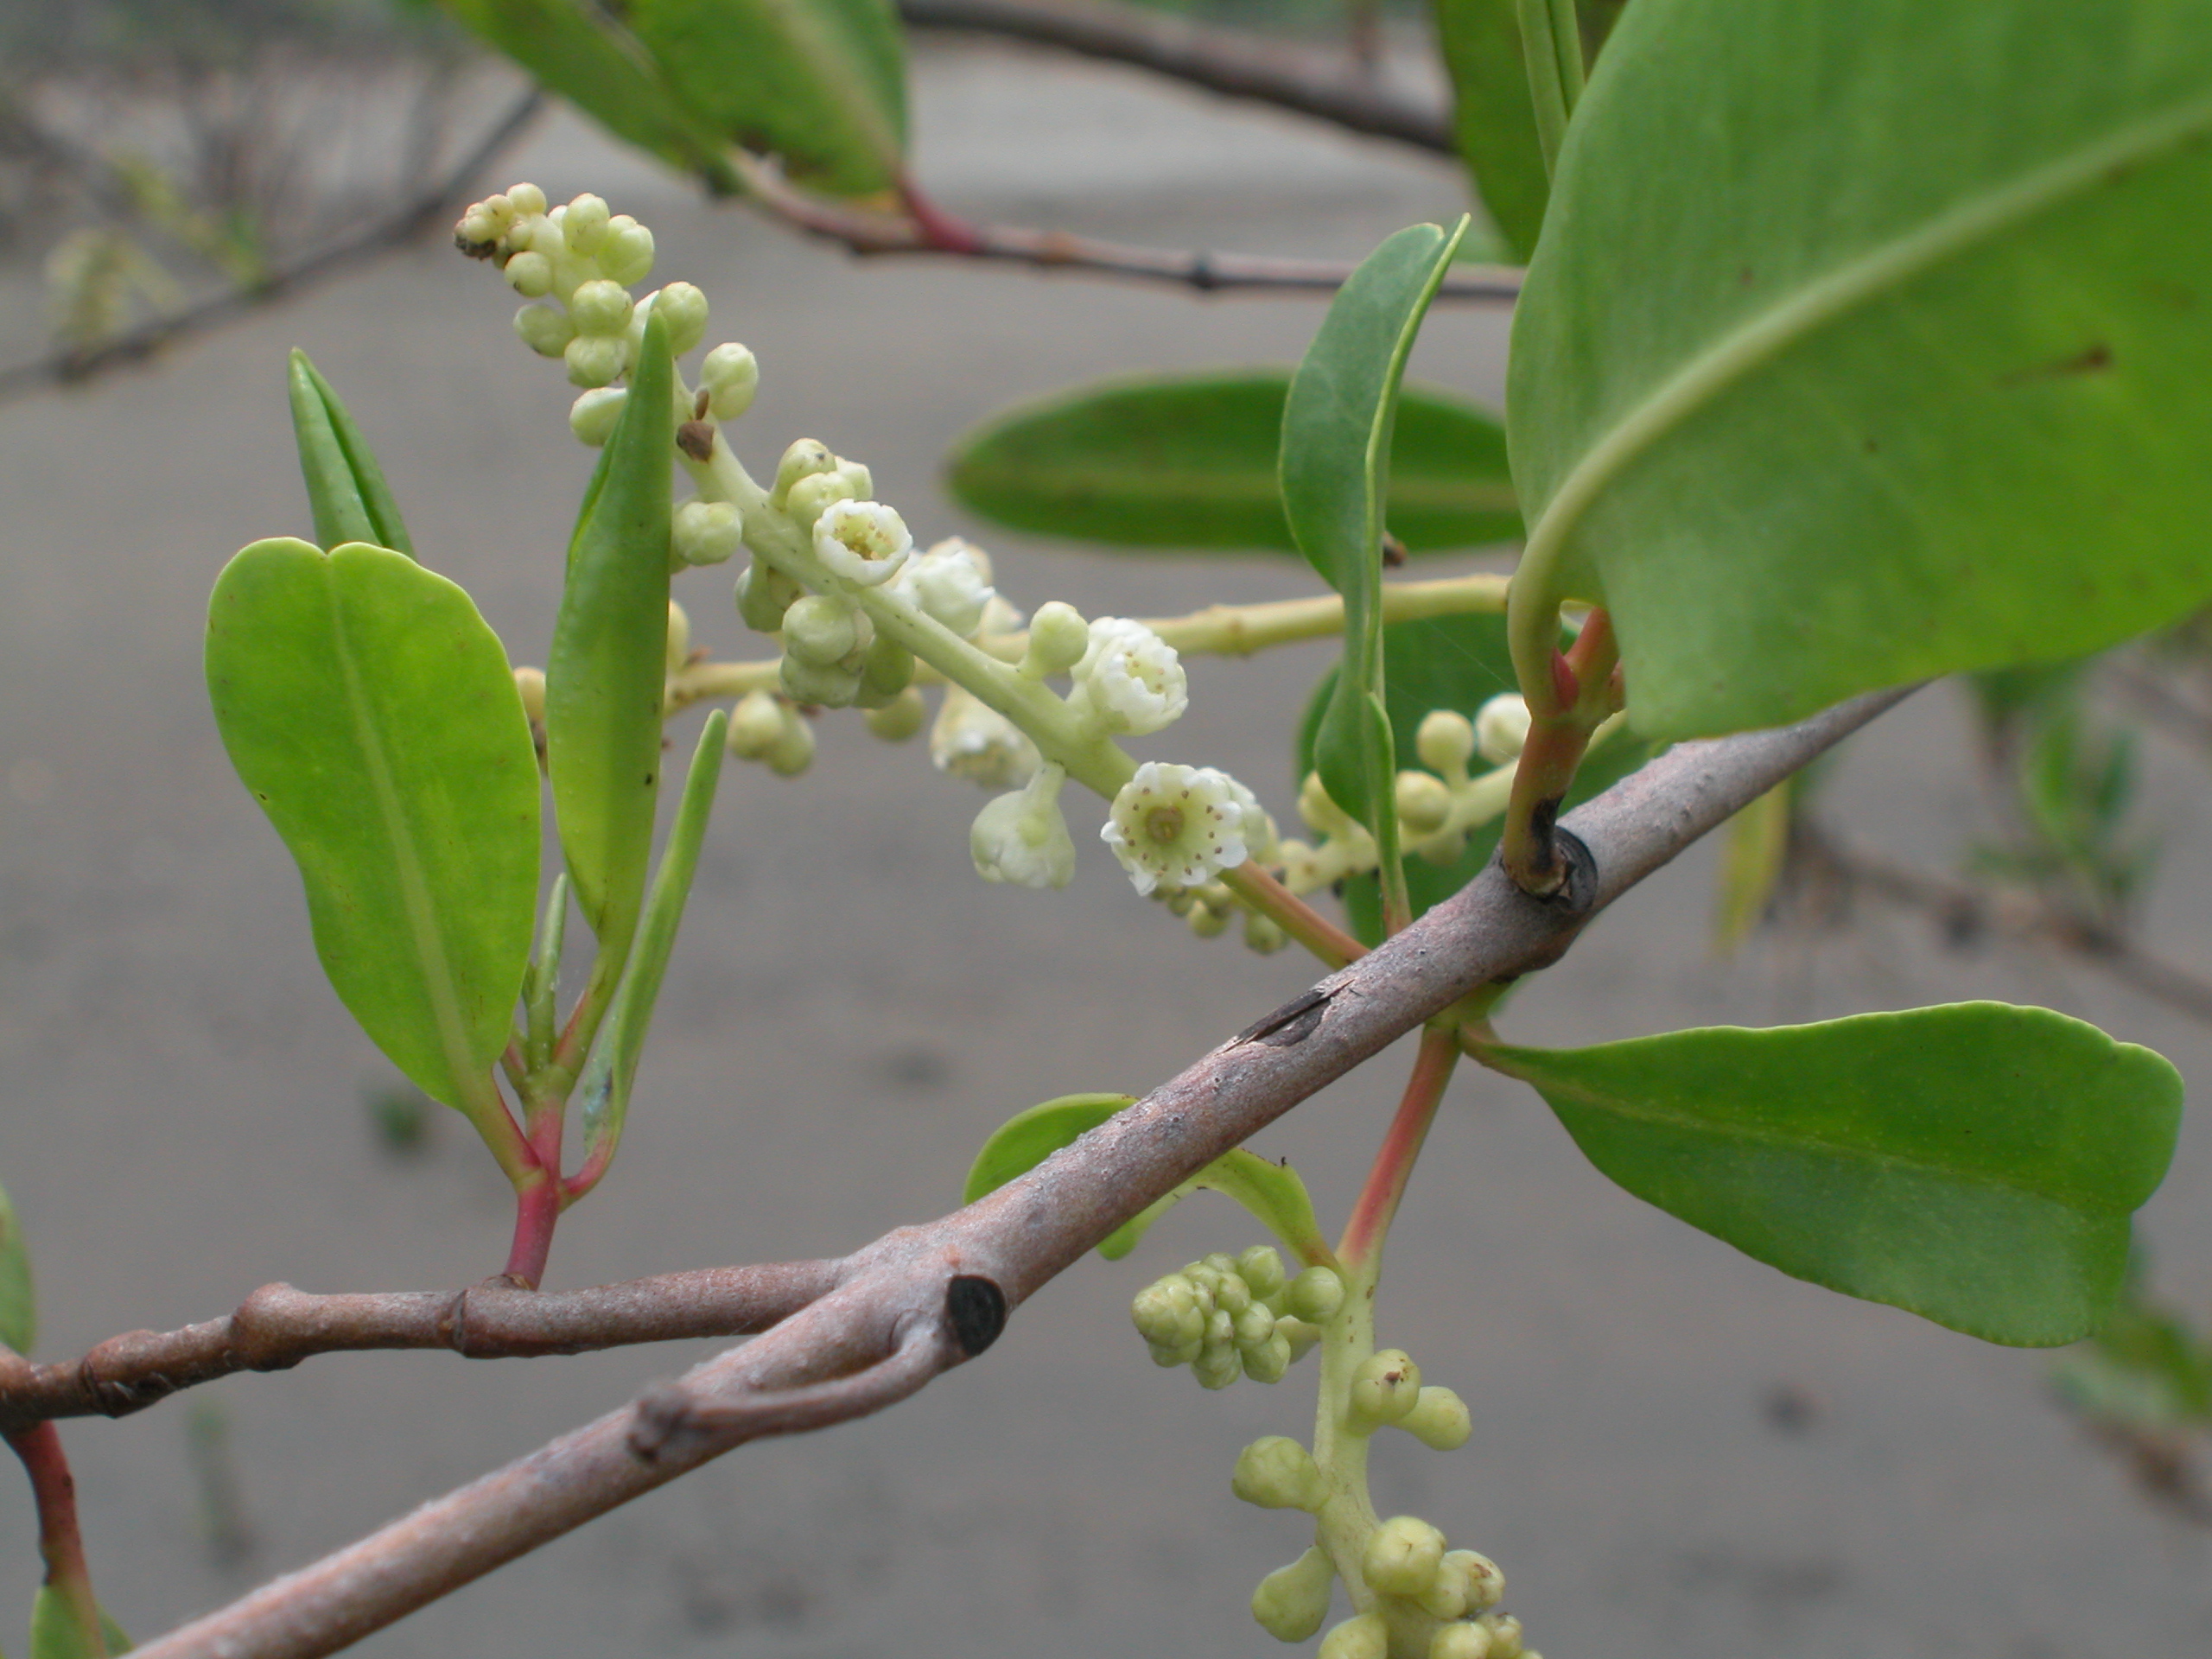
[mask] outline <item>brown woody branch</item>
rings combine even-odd
[[[1679,746],[1565,820],[1595,867],[1588,903],[1569,909],[1527,897],[1493,867],[1449,901],[1294,1002],[1303,1019],[1264,1018],[1136,1104],[990,1196],[929,1226],[897,1230],[844,1261],[836,1287],[757,1338],[362,1540],[137,1650],[146,1659],[304,1659],[334,1651],[749,1439],[809,1428],[880,1408],[987,1346],[996,1324],[963,1309],[963,1291],[982,1282],[998,1309],[1017,1306],[1136,1212],[1306,1098],[1479,987],[1556,961],[1588,918],[1752,800],[1905,694],[1866,696],[1785,730]]]

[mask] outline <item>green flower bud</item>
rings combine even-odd
[[[543,671],[534,667],[520,666],[512,670],[517,689],[527,717],[533,728],[542,730],[545,714],[546,679]]]
[[[1420,1389],[1414,1407],[1397,1425],[1433,1449],[1449,1451],[1465,1444],[1471,1433],[1471,1413],[1464,1402],[1451,1389],[1426,1385]]]
[[[535,302],[518,308],[512,321],[517,334],[535,353],[550,358],[561,356],[569,340],[574,338],[576,331],[568,315],[557,307]]]
[[[804,477],[795,481],[786,494],[785,511],[803,528],[810,529],[833,501],[858,499],[851,482],[835,471]]]
[[[1197,1339],[1204,1329],[1206,1315],[1198,1308],[1191,1282],[1179,1274],[1167,1275],[1144,1288],[1132,1301],[1131,1317],[1140,1332],[1154,1345],[1174,1346]]]
[[[1294,1357],[1291,1341],[1278,1332],[1263,1344],[1255,1349],[1241,1350],[1245,1372],[1256,1382],[1270,1384],[1279,1382],[1287,1374]]]
[[[654,241],[651,232],[627,215],[616,215],[609,220],[594,255],[605,277],[626,288],[643,281],[650,275],[654,259]]]
[[[1251,1306],[1254,1300],[1249,1287],[1236,1270],[1234,1258],[1228,1258],[1230,1264],[1226,1269],[1218,1269],[1219,1281],[1214,1291],[1216,1306],[1230,1313],[1232,1317],[1241,1315]]]
[[[649,300],[652,311],[663,317],[672,356],[682,357],[697,346],[702,340],[709,321],[709,302],[702,290],[688,282],[673,282],[664,286]]]
[[[1193,1374],[1201,1385],[1211,1390],[1220,1390],[1232,1385],[1243,1373],[1241,1357],[1232,1345],[1217,1348],[1208,1345],[1192,1364]]]
[[[1149,1344],[1149,1353],[1154,1363],[1162,1368],[1173,1368],[1194,1363],[1202,1357],[1203,1344],[1193,1342],[1172,1345]]]
[[[607,203],[597,194],[587,193],[575,196],[565,207],[561,221],[563,236],[569,248],[581,256],[592,253],[606,231],[611,216]]]
[[[498,242],[512,223],[514,215],[512,205],[506,196],[496,194],[470,206],[455,226],[455,242],[466,248],[481,248],[486,245]]]
[[[522,251],[511,256],[504,268],[503,274],[512,288],[526,299],[538,299],[552,292],[555,271],[550,258],[534,251]]]
[[[1451,781],[1464,778],[1478,745],[1473,723],[1464,715],[1450,709],[1435,709],[1426,715],[1416,731],[1415,752],[1422,765]]]
[[[855,492],[854,499],[874,499],[872,472],[865,464],[838,456],[836,469],[838,475],[852,484]]]
[[[613,337],[579,335],[568,345],[563,353],[570,383],[584,388],[605,387],[621,375],[628,363],[623,340]]]
[[[1319,1509],[1327,1497],[1327,1481],[1306,1448],[1288,1436],[1267,1436],[1247,1446],[1240,1454],[1232,1476],[1232,1491],[1240,1499],[1262,1508],[1296,1510],[1310,1512]]]
[[[1319,1341],[1322,1334],[1321,1327],[1289,1315],[1277,1319],[1277,1334],[1287,1341],[1293,1362],[1300,1357]]]
[[[1220,1287],[1227,1276],[1220,1268],[1205,1261],[1187,1264],[1183,1271],[1200,1296],[1208,1312],[1212,1312]]]
[[[1451,791],[1435,776],[1422,770],[1399,771],[1395,780],[1394,797],[1397,815],[1407,829],[1416,836],[1425,836],[1440,830],[1449,817],[1452,804]]]
[[[1466,1609],[1478,1614],[1495,1606],[1503,1597],[1506,1580],[1501,1569],[1488,1558],[1472,1550],[1451,1550],[1444,1557],[1443,1568],[1464,1582]]]
[[[614,336],[623,334],[628,327],[636,306],[626,289],[611,281],[601,279],[580,283],[569,300],[569,310],[578,334],[591,336]]]
[[[1478,1624],[1444,1624],[1432,1636],[1427,1659],[1487,1659],[1491,1652],[1491,1635]]]
[[[766,760],[785,741],[786,727],[793,718],[788,709],[770,692],[756,690],[740,698],[731,711],[725,741],[729,753],[742,760]]]
[[[1491,1643],[1487,1659],[1524,1659],[1523,1632],[1521,1621],[1515,1616],[1494,1612],[1484,1612],[1475,1623],[1489,1632]]]
[[[742,344],[729,342],[717,346],[706,354],[700,369],[701,383],[709,393],[709,412],[718,420],[733,420],[743,415],[752,404],[760,382],[760,368],[753,353]]]
[[[1201,938],[1217,938],[1227,931],[1231,916],[1194,899],[1186,912],[1188,925],[1194,937]]]
[[[1351,1387],[1348,1410],[1351,1427],[1357,1432],[1402,1420],[1416,1404],[1421,1386],[1419,1369],[1402,1351],[1384,1350],[1370,1357],[1356,1370]]]
[[[794,777],[803,774],[810,766],[816,752],[816,741],[811,725],[792,709],[786,721],[783,736],[776,747],[764,758],[770,769],[779,776]]]
[[[1426,862],[1439,868],[1448,868],[1465,854],[1469,838],[1465,831],[1433,836],[1417,844],[1413,851]]]
[[[1396,1516],[1386,1522],[1370,1536],[1362,1556],[1362,1572],[1370,1586],[1381,1593],[1410,1598],[1419,1596],[1435,1583],[1445,1548],[1445,1535],[1431,1523],[1414,1516]]]
[[[911,651],[887,635],[879,635],[868,645],[861,663],[864,692],[869,701],[880,706],[909,688],[915,674],[915,659]]]
[[[1251,1605],[1254,1618],[1268,1633],[1283,1643],[1299,1643],[1312,1637],[1326,1618],[1333,1592],[1336,1573],[1328,1554],[1317,1546],[1307,1550],[1299,1560],[1266,1576],[1254,1592]]]
[[[1235,1315],[1217,1306],[1207,1316],[1204,1336],[1209,1348],[1218,1349],[1234,1348]]]
[[[1428,1588],[1412,1599],[1422,1611],[1435,1618],[1446,1620],[1459,1620],[1470,1611],[1466,1599],[1466,1585],[1464,1574],[1456,1573],[1451,1564],[1448,1552],[1446,1559],[1440,1566],[1435,1578]]]
[[[1022,667],[1023,671],[1039,678],[1070,672],[1089,650],[1089,624],[1073,607],[1055,600],[1040,607],[1032,620]]]
[[[770,505],[780,511],[784,509],[791,487],[802,479],[835,471],[836,461],[826,446],[815,440],[803,439],[793,442],[781,457],[770,493]]]
[[[798,703],[830,708],[850,707],[860,694],[859,671],[837,665],[811,663],[786,654],[779,663],[779,677],[785,691]]]
[[[693,499],[676,508],[672,519],[671,553],[676,563],[689,566],[706,566],[723,563],[733,556],[743,541],[741,515],[733,503]]]
[[[1389,1627],[1382,1613],[1370,1611],[1338,1624],[1327,1633],[1317,1651],[1317,1659],[1389,1659]]]
[[[804,591],[795,581],[773,567],[756,563],[741,574],[736,585],[736,604],[741,617],[751,629],[766,633],[779,632],[785,612]]]
[[[880,708],[868,710],[863,720],[871,734],[885,741],[895,742],[906,741],[918,734],[928,720],[928,707],[920,692],[909,685]]]
[[[611,435],[627,399],[627,389],[616,386],[602,386],[582,391],[575,401],[569,416],[572,434],[588,448],[601,448]]]
[[[1256,954],[1269,955],[1283,948],[1287,942],[1287,937],[1279,924],[1270,918],[1255,912],[1247,913],[1243,932],[1243,944]]]
[[[1245,1251],[1236,1258],[1237,1271],[1255,1297],[1272,1301],[1287,1284],[1284,1265],[1280,1253],[1270,1246],[1258,1245]]]
[[[1530,711],[1525,701],[1516,692],[1503,692],[1487,700],[1478,711],[1474,724],[1478,750],[1491,766],[1502,766],[1516,759],[1524,748],[1531,723]]]
[[[665,650],[666,672],[673,677],[690,661],[691,631],[688,615],[679,603],[671,599],[668,608],[668,630]]]
[[[1249,1355],[1251,1351],[1263,1346],[1274,1338],[1276,1317],[1264,1304],[1255,1302],[1248,1305],[1235,1319],[1233,1338],[1236,1345]]]
[[[830,595],[809,595],[798,600],[788,607],[782,620],[783,639],[787,658],[814,667],[829,667],[841,664],[860,644],[855,612],[849,602]]]
[[[516,215],[531,216],[543,214],[547,210],[547,200],[542,189],[531,183],[524,182],[512,186],[504,194]]]
[[[1326,1267],[1317,1266],[1306,1268],[1290,1283],[1286,1308],[1297,1318],[1317,1324],[1325,1323],[1341,1306],[1344,1293],[1343,1282],[1337,1272]]]

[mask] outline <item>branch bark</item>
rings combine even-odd
[[[1895,690],[1859,698],[1788,729],[1680,745],[1565,820],[1595,865],[1588,906],[1560,906],[1522,894],[1495,865],[1452,899],[1295,1001],[1321,1009],[1319,1020],[1262,1019],[1132,1107],[1002,1189],[931,1225],[893,1231],[847,1260],[837,1287],[762,1336],[340,1551],[137,1649],[143,1659],[308,1659],[340,1649],[467,1582],[751,1439],[811,1428],[880,1408],[987,1347],[996,1325],[973,1314],[978,1280],[1001,1312],[1024,1300],[1142,1208],[1313,1094],[1478,987],[1555,962],[1589,918],[1759,795],[1908,694]]]

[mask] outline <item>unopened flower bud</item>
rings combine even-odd
[[[604,233],[611,216],[607,203],[596,194],[587,193],[576,196],[567,205],[562,219],[563,233],[570,249],[581,256],[592,253]]]
[[[530,216],[543,214],[547,210],[547,200],[542,189],[534,184],[524,182],[510,187],[504,195],[517,215]]]
[[[1417,730],[1414,747],[1421,764],[1448,779],[1463,779],[1478,745],[1473,724],[1462,714],[1448,709],[1436,709],[1425,715]]]
[[[1403,1351],[1386,1350],[1376,1353],[1357,1368],[1351,1385],[1348,1412],[1354,1431],[1396,1422],[1410,1413],[1417,1401],[1421,1387],[1419,1369]]]
[[[892,588],[928,616],[962,639],[972,638],[980,627],[984,612],[994,594],[973,549],[962,538],[950,537],[908,560]]]
[[[831,708],[849,708],[857,698],[861,687],[859,671],[830,664],[816,664],[786,654],[779,664],[779,680],[786,694],[800,704]]]
[[[1272,1300],[1287,1281],[1281,1254],[1271,1246],[1255,1245],[1237,1256],[1238,1271],[1255,1297]]]
[[[524,306],[516,312],[512,324],[518,337],[536,353],[548,358],[562,356],[568,342],[575,337],[575,330],[569,315],[557,307],[535,303]]]
[[[569,416],[572,434],[588,448],[601,448],[611,435],[626,403],[627,389],[615,386],[601,386],[585,391],[574,401]]]
[[[792,710],[787,712],[788,716],[781,740],[764,758],[770,769],[779,776],[797,777],[809,769],[816,752],[816,741],[810,723]]]
[[[1427,1659],[1487,1659],[1491,1652],[1491,1636],[1488,1630],[1478,1624],[1452,1623],[1440,1626],[1431,1638]]]
[[[605,387],[621,375],[628,363],[624,341],[619,338],[580,335],[569,343],[563,353],[570,383],[583,387]]]
[[[1039,678],[1070,672],[1082,658],[1090,647],[1090,625],[1073,607],[1055,600],[1039,607],[1032,621],[1022,666],[1024,671]]]
[[[701,383],[709,392],[710,413],[718,420],[733,420],[743,415],[752,404],[760,382],[760,368],[753,353],[743,345],[733,342],[719,345],[705,355],[700,372]]]
[[[1209,1348],[1228,1349],[1234,1347],[1235,1314],[1218,1306],[1218,1296],[1217,1292],[1216,1305],[1208,1316],[1204,1338]]]
[[[627,215],[617,215],[609,220],[594,256],[606,278],[626,288],[643,281],[650,275],[654,259],[654,241],[651,232]]]
[[[1297,1318],[1319,1325],[1327,1321],[1342,1304],[1345,1290],[1341,1277],[1332,1268],[1318,1266],[1305,1269],[1290,1283],[1286,1306]]]
[[[770,692],[755,690],[739,699],[731,711],[725,741],[729,753],[743,760],[766,760],[785,739],[786,725],[791,717],[788,710]]]
[[[831,502],[857,500],[852,484],[834,471],[809,476],[796,480],[787,493],[784,509],[801,528],[810,530]]]
[[[543,671],[531,666],[519,666],[512,671],[518,695],[527,718],[533,727],[542,728],[545,715],[546,679]]]
[[[1193,937],[1204,939],[1217,938],[1227,931],[1231,918],[1230,913],[1217,910],[1192,895],[1182,895],[1192,899],[1185,915]]]
[[[1246,1374],[1257,1382],[1267,1384],[1277,1383],[1287,1374],[1294,1358],[1292,1343],[1278,1330],[1265,1343],[1255,1348],[1240,1350]]]
[[[1171,1346],[1197,1339],[1202,1334],[1205,1316],[1198,1306],[1190,1281],[1182,1274],[1168,1274],[1140,1292],[1132,1302],[1131,1317],[1140,1332],[1153,1344]]]
[[[1247,1446],[1240,1454],[1232,1476],[1232,1490],[1240,1499],[1263,1508],[1312,1510],[1318,1510],[1327,1497],[1327,1481],[1306,1448],[1288,1436],[1267,1436]]]
[[[1249,1354],[1252,1351],[1263,1346],[1274,1338],[1276,1316],[1262,1304],[1254,1302],[1235,1316],[1234,1339],[1239,1348]]]
[[[1170,1345],[1150,1344],[1147,1351],[1154,1363],[1164,1370],[1195,1364],[1204,1352],[1202,1342],[1194,1341]]]
[[[601,279],[580,283],[570,298],[569,310],[578,334],[591,336],[615,336],[626,330],[636,306],[626,289],[612,281]]]
[[[732,556],[742,543],[742,520],[738,509],[733,503],[693,499],[677,507],[672,516],[671,551],[677,563],[689,566],[706,566],[723,563]]]
[[[779,632],[785,613],[803,591],[795,581],[779,570],[756,562],[740,575],[736,586],[736,604],[741,617],[749,627],[764,633]]]
[[[919,690],[910,685],[880,707],[867,710],[863,721],[871,734],[887,741],[903,741],[915,735],[929,718],[927,704]]]
[[[1449,1388],[1426,1385],[1420,1389],[1413,1409],[1399,1421],[1398,1426],[1433,1449],[1449,1451],[1464,1445],[1471,1434],[1471,1413],[1463,1400]]]
[[[1500,693],[1485,702],[1478,712],[1474,724],[1478,751],[1492,766],[1502,766],[1516,759],[1525,746],[1532,719],[1526,702],[1516,693]]]
[[[1454,1575],[1463,1583],[1466,1606],[1469,1612],[1481,1613],[1496,1605],[1504,1596],[1505,1579],[1501,1568],[1486,1557],[1472,1550],[1450,1550],[1445,1555],[1442,1570]]]
[[[996,798],[981,810],[970,831],[971,856],[978,874],[986,880],[1042,889],[1065,887],[1072,878],[1076,850],[1057,800],[1066,774],[1059,765],[1047,764],[1020,791]],[[1185,1280],[1173,1325],[1164,1336],[1146,1332],[1156,1342],[1187,1343],[1193,1329],[1202,1329],[1211,1337],[1211,1321],[1201,1317],[1195,1297]]]
[[[878,634],[866,647],[861,662],[865,705],[871,707],[882,706],[910,687],[917,667],[912,652],[887,635]]]
[[[1452,804],[1451,791],[1443,782],[1428,772],[1411,769],[1399,772],[1395,780],[1394,798],[1397,815],[1407,829],[1417,836],[1425,836],[1439,830],[1449,818]]]
[[[515,254],[507,260],[502,273],[514,291],[528,299],[537,299],[550,294],[553,286],[554,272],[551,262],[543,255],[532,251],[522,251]]]
[[[1524,1659],[1523,1632],[1521,1622],[1516,1616],[1486,1611],[1476,1623],[1489,1632],[1491,1643],[1486,1659]]]
[[[1381,1612],[1370,1611],[1337,1624],[1323,1639],[1317,1651],[1317,1659],[1389,1659],[1389,1625]]]
[[[1230,1386],[1243,1374],[1241,1357],[1233,1345],[1215,1346],[1209,1344],[1192,1364],[1193,1376],[1201,1385],[1211,1390],[1219,1391]]]
[[[1240,1317],[1252,1307],[1253,1300],[1249,1287],[1236,1271],[1234,1258],[1229,1258],[1228,1268],[1216,1269],[1222,1275],[1214,1293],[1215,1304],[1217,1308],[1229,1313],[1233,1319]]]
[[[863,463],[843,457],[837,457],[836,469],[836,473],[853,485],[855,493],[855,499],[873,499],[874,495],[871,469]]]
[[[680,358],[696,347],[702,339],[709,321],[709,302],[702,290],[689,282],[674,282],[664,285],[651,299],[652,311],[663,318],[671,355]]]
[[[1256,954],[1270,955],[1282,949],[1289,940],[1280,925],[1269,917],[1254,912],[1246,913],[1243,936],[1244,946]]]
[[[691,628],[687,614],[680,604],[672,599],[669,601],[668,630],[665,650],[666,671],[671,676],[678,672],[690,660]]]
[[[466,248],[481,250],[485,245],[497,242],[511,225],[514,216],[511,202],[504,195],[495,195],[470,206],[455,226],[455,241]]]
[[[809,595],[794,601],[784,614],[782,632],[787,657],[815,667],[837,664],[853,652],[858,642],[854,609],[847,601],[827,595]]]
[[[1397,1516],[1384,1522],[1369,1539],[1363,1555],[1362,1572],[1370,1587],[1381,1593],[1413,1598],[1420,1595],[1434,1583],[1445,1549],[1445,1535],[1431,1523],[1414,1516]]]
[[[1300,1643],[1311,1637],[1325,1620],[1331,1604],[1335,1581],[1334,1567],[1328,1554],[1316,1545],[1294,1562],[1267,1575],[1254,1592],[1250,1606],[1255,1620],[1272,1636],[1284,1643]]]

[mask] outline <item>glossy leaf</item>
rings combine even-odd
[[[1300,550],[1344,601],[1344,658],[1315,744],[1315,766],[1331,797],[1372,830],[1381,852],[1383,879],[1402,910],[1391,786],[1395,770],[1392,729],[1385,709],[1380,596],[1382,533],[1398,387],[1418,327],[1467,226],[1465,219],[1451,236],[1433,226],[1414,226],[1388,238],[1341,287],[1292,382],[1286,402],[1280,466],[1285,513]]]
[[[1091,384],[1008,410],[960,439],[948,461],[948,489],[963,505],[1007,528],[1132,549],[1298,550],[1283,512],[1278,465],[1288,370],[1262,368],[1122,378]],[[1487,411],[1444,391],[1409,387],[1402,391],[1391,453],[1388,530],[1413,554],[1510,541],[1519,535],[1502,427]]]
[[[2128,1257],[2130,1217],[2162,1180],[2175,1147],[2182,1096],[2180,1076],[2159,1056],[2050,1010],[1972,1002],[1768,1031],[1715,1027],[1564,1052],[1499,1047],[1484,1058],[1537,1087],[1594,1166],[1631,1192],[1784,1272],[1999,1343],[2043,1346],[2075,1340],[2097,1326],[2120,1292]]]
[[[1469,614],[1389,624],[1384,630],[1383,655],[1389,667],[1386,704],[1395,732],[1413,734],[1431,709],[1449,709],[1472,717],[1488,698],[1515,688],[1503,616]],[[1471,830],[1465,850],[1449,864],[1438,865],[1409,852],[1403,861],[1412,914],[1417,917],[1459,890],[1489,862],[1496,852],[1502,818]],[[1649,747],[1619,732],[1587,755],[1566,799],[1569,808],[1599,793],[1645,763]],[[1373,875],[1350,877],[1342,886],[1347,924],[1355,936],[1371,947],[1382,938],[1379,886]],[[1300,779],[1312,771],[1319,722],[1332,695],[1337,671],[1333,666],[1321,677],[1309,700],[1298,738],[1297,761]],[[1409,753],[1402,759],[1408,766],[1416,764]]]
[[[29,1355],[35,1343],[37,1322],[36,1301],[28,1247],[18,1218],[6,1193],[0,1190],[0,1343],[18,1354]]]
[[[500,643],[461,588],[395,551],[350,543],[327,554],[293,538],[252,543],[226,566],[211,598],[206,665],[216,721],[235,768],[289,848],[302,876],[318,955],[334,989],[374,1042],[424,1092],[465,1110],[483,1103],[490,1065],[505,1043],[530,946],[537,879],[539,781],[526,718]]]
[[[727,712],[718,709],[710,715],[702,732],[623,978],[579,1083],[587,1158],[602,1165],[612,1160],[621,1136],[635,1074],[696,871],[721,769],[728,724]]]
[[[776,154],[794,179],[835,194],[857,195],[890,189],[899,181],[906,137],[905,40],[895,10],[887,0],[632,0],[623,14],[670,85],[705,125],[749,149]]]
[[[1928,6],[1913,0],[1635,0],[1576,111],[1546,230],[1516,314],[1508,408],[1516,476],[1532,528],[1522,569],[1532,601],[1568,594],[1605,602],[1619,633],[1633,717],[1647,734],[1676,737],[1783,722],[1864,689],[1948,671],[2074,656],[2177,616],[2212,598],[2212,563],[2200,550],[2212,455],[2212,335],[2202,326],[2212,256],[2212,10],[2177,0],[2018,0],[2002,6]]]
[[[627,399],[589,486],[573,537],[547,668],[545,727],[549,771],[562,842],[581,909],[610,958],[620,961],[636,926],[649,861],[660,768],[669,611],[671,470],[675,458],[671,365],[663,320],[649,318]]]
[[[620,138],[683,169],[702,175],[721,189],[734,190],[737,181],[721,152],[727,139],[709,127],[671,86],[665,70],[611,10],[589,0],[440,0],[447,10],[489,44],[508,55],[552,92],[569,100]]]
[[[326,550],[348,542],[360,542],[412,556],[412,543],[375,456],[345,407],[306,355],[295,348],[289,363],[289,398],[296,443],[318,543]]]

